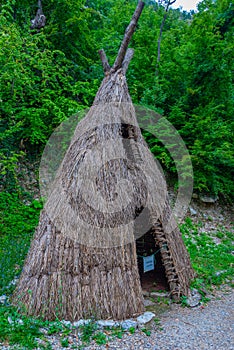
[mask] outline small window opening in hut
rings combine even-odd
[[[151,231],[149,231],[140,238],[136,240],[137,257],[138,263],[138,267],[141,283],[142,289],[150,292],[160,290],[165,290],[169,291],[169,287],[166,276],[164,267],[162,261],[159,246],[156,245],[155,240]]]

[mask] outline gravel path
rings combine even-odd
[[[195,308],[182,308],[180,305],[172,304],[169,310],[160,315],[160,325],[154,325],[150,337],[138,329],[133,335],[125,333],[122,339],[116,339],[105,345],[99,346],[93,342],[83,349],[89,350],[93,350],[97,349],[102,350],[113,350],[117,349],[128,350],[144,350],[148,349],[153,350],[234,350],[234,315],[233,311],[234,299],[234,294],[232,289],[225,292],[220,292],[205,306],[199,306]],[[59,337],[57,336],[49,336],[50,342],[53,350],[61,350],[72,349],[77,347],[61,347]],[[70,336],[71,345],[78,344],[74,336]],[[1,345],[0,349],[5,350],[10,349],[10,347]]]
[[[108,350],[120,349],[143,350],[147,349],[156,350],[234,350],[234,315],[233,311],[234,301],[234,292],[220,295],[221,300],[213,299],[204,308],[198,307],[193,309],[183,308],[177,305],[172,305],[171,310],[165,313],[160,317],[162,330],[152,331],[150,338],[139,332],[131,336],[126,335],[120,340],[109,343]],[[107,349],[105,346],[99,347],[93,345],[85,349]]]

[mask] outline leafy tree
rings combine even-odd
[[[1,32],[0,37],[0,63],[1,67],[0,82],[1,90],[0,97],[1,103],[0,118],[0,154],[2,160],[0,170],[3,179],[16,178],[15,171],[19,158],[23,156],[23,151],[33,150],[32,145],[36,149],[45,143],[52,131],[59,123],[78,109],[82,102],[77,101],[72,77],[70,73],[72,65],[63,52],[58,50],[52,49],[43,31],[32,35],[29,23],[23,27],[16,21],[14,17],[18,18],[18,11],[15,16],[14,0],[11,5],[8,1],[2,8],[0,23]]]
[[[79,109],[91,105],[103,75],[98,55],[98,49],[104,48],[111,64],[137,0],[121,0],[53,0],[43,1],[43,10],[46,17],[46,26],[39,31],[30,29],[30,20],[34,18],[37,10],[37,0],[23,0],[19,2],[15,0],[0,1],[1,16],[0,21],[0,62],[2,69],[0,74],[1,102],[0,138],[2,165],[0,171],[6,172],[8,161],[11,173],[24,152],[39,152],[56,126],[63,120]],[[156,69],[158,58],[158,40],[165,11],[164,1],[148,1],[130,45],[136,51],[128,71],[128,83],[133,102],[148,106],[167,117],[180,132],[192,156],[195,173],[195,188],[199,191],[232,195],[233,189],[233,82],[232,78],[233,64],[233,4],[231,0],[204,0],[199,3],[198,13],[188,13],[169,8],[163,30],[160,48],[160,61]],[[159,160],[164,161],[167,172],[174,172],[174,167],[172,160],[160,143],[155,147],[157,140],[148,135],[147,139]]]

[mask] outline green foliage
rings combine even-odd
[[[5,185],[8,189],[8,191],[14,191],[21,192],[20,187],[18,173],[17,174],[18,165],[19,161],[24,157],[25,153],[22,151],[17,152],[11,151],[7,151],[5,155],[4,149],[0,149],[0,178],[1,182],[5,184]]]
[[[233,178],[234,153],[232,142],[234,126],[233,121],[233,90],[232,77],[233,61],[232,57],[233,45],[229,35],[233,33],[233,29],[229,28],[230,32],[227,32],[223,37],[217,29],[217,19],[221,14],[225,17],[225,11],[233,5],[228,1],[223,1],[221,7],[217,1],[213,4],[204,2],[205,10],[195,15],[188,32],[189,40],[186,44],[184,43],[182,49],[184,57],[183,69],[187,77],[186,86],[187,93],[184,102],[184,108],[187,113],[187,120],[181,130],[181,134],[186,141],[192,156],[195,172],[195,186],[198,190],[206,192],[211,192],[215,194],[221,193],[225,193],[231,196],[233,192],[233,183],[231,179]],[[188,59],[190,59],[190,65],[186,64]]]
[[[40,328],[42,324],[42,321],[35,319],[29,318],[18,314],[16,309],[12,307],[2,306],[0,308],[0,342],[8,341],[10,345],[18,344],[25,348],[30,349],[34,349],[37,345],[37,341],[34,339],[41,336]]]
[[[107,343],[107,338],[106,334],[103,334],[105,333],[99,331],[99,332],[96,333],[93,337],[93,338],[98,345],[103,345]]]
[[[62,323],[58,321],[54,322],[44,321],[39,318],[34,318],[23,315],[19,313],[15,307],[9,305],[5,306],[0,305],[0,342],[7,342],[11,345],[16,345],[18,349],[35,349],[35,348],[48,350],[53,348],[45,338],[42,330],[47,330],[48,335],[55,334],[59,334],[61,337],[61,344],[64,348],[69,346],[67,335],[71,333],[72,329],[67,327]],[[42,339],[44,344],[38,344],[38,339]]]
[[[94,333],[97,329],[97,324],[93,321],[88,322],[88,323],[81,326],[80,327],[82,334],[81,339],[83,343],[87,343],[91,341],[92,338]]]
[[[129,331],[130,334],[134,334],[136,330],[135,327],[130,327],[128,331]]]
[[[118,328],[114,328],[112,331],[112,335],[117,338],[120,339],[122,339],[124,332],[122,328],[120,327],[116,327]]]
[[[231,281],[234,273],[234,256],[232,255],[233,247],[232,236],[231,232],[224,230],[216,232],[213,237],[200,229],[199,230],[199,225],[194,225],[191,220],[192,219],[187,218],[185,223],[180,226],[186,246],[189,252],[194,270],[198,273],[198,282],[197,286],[203,284],[210,288],[213,285],[220,285]],[[222,235],[221,241],[218,245],[215,241],[215,237],[221,237]]]
[[[148,336],[149,336],[151,335],[151,331],[149,329],[145,328],[144,328],[140,330]]]
[[[233,61],[232,57],[233,47],[233,28],[230,24],[233,11],[233,5],[230,1],[208,2],[204,1],[200,11],[191,18],[186,17],[182,21],[181,12],[170,10],[164,27],[161,45],[161,60],[156,71],[157,40],[159,33],[159,28],[163,15],[160,11],[156,12],[146,9],[145,14],[141,19],[140,26],[134,37],[134,41],[136,54],[129,70],[133,74],[134,82],[129,78],[130,91],[135,101],[147,105],[167,117],[179,131],[191,154],[194,168],[194,186],[197,191],[216,194],[221,193],[233,197],[233,173],[234,165],[233,132],[234,128],[233,113],[233,84],[232,79]],[[173,173],[175,169],[170,157],[157,139],[151,137],[148,141],[154,154],[161,162],[166,170]],[[226,23],[225,30],[221,33],[222,23]]]
[[[158,330],[161,331],[163,330],[163,328],[161,324],[161,322],[159,318],[155,318],[154,321],[154,323]]]
[[[123,36],[136,5],[136,1],[115,0],[50,0],[42,3],[47,20],[45,28],[38,31],[30,30],[30,21],[35,15],[37,8],[37,0],[0,0],[0,180],[1,184],[0,203],[0,293],[10,295],[15,286],[10,282],[20,274],[38,219],[42,204],[23,192],[20,183],[20,163],[39,156],[53,130],[63,121],[79,110],[91,105],[104,74],[98,56],[98,49],[104,48],[112,65]],[[134,103],[147,106],[166,117],[180,133],[191,155],[194,168],[194,186],[197,191],[223,195],[233,198],[234,151],[233,146],[234,128],[233,109],[233,3],[229,0],[212,1],[204,0],[199,3],[199,12],[190,14],[170,9],[163,30],[160,61],[157,65],[157,45],[159,30],[165,11],[156,1],[147,1],[130,46],[134,48],[135,54],[127,74],[130,92]],[[202,294],[202,286],[219,285],[230,280],[233,275],[232,233],[221,228],[213,235],[221,241],[217,246],[212,237],[188,220],[180,227],[194,267],[199,277],[192,283]],[[49,323],[21,316],[12,306],[0,306],[0,341],[7,340],[28,349],[36,347],[35,337],[40,337],[39,327],[46,326],[50,334],[62,333],[61,344],[66,347],[70,330],[59,322]],[[152,152],[167,172],[173,175],[178,172],[169,150],[175,146],[172,139],[168,148],[164,147],[162,139],[155,137],[153,132],[144,132],[144,136]],[[82,340],[85,344],[93,339],[99,344],[105,344],[107,337],[105,332],[98,332],[93,321],[82,328]],[[125,334],[121,328],[111,329],[111,335],[120,338]],[[165,129],[161,135],[170,138],[169,130]],[[186,177],[186,158],[181,164]],[[18,319],[23,319],[24,325],[19,324]],[[8,317],[14,321],[10,325]]]
[[[58,322],[50,322],[48,328],[48,335],[50,335],[58,333],[63,331],[64,327],[64,325],[62,323]]]
[[[136,5],[136,1],[93,0],[51,0],[42,4],[47,20],[45,28],[39,31],[31,31],[29,22],[35,15],[37,7],[36,1],[28,0],[18,1],[8,0],[1,3],[0,30],[0,63],[1,67],[0,80],[0,156],[1,160],[0,173],[1,179],[10,188],[18,187],[16,167],[19,160],[30,152],[40,153],[53,130],[64,120],[85,106],[90,106],[103,76],[102,68],[98,56],[98,49],[104,48],[112,65],[125,31]],[[203,0],[199,5],[199,12],[190,14],[170,9],[163,30],[161,45],[161,59],[157,64],[157,45],[159,30],[165,11],[164,7],[153,1],[147,1],[135,33],[130,44],[136,52],[128,70],[128,82],[133,101],[150,107],[165,116],[178,129],[190,152],[194,168],[194,186],[197,191],[233,197],[234,190],[233,179],[234,160],[233,139],[234,122],[233,117],[233,82],[232,78],[233,64],[233,5],[230,0],[212,1]],[[174,163],[168,152],[156,138],[148,135],[147,140],[152,151],[159,160],[166,171],[173,174],[176,172]]]
[[[183,307],[187,307],[188,306],[187,299],[188,299],[187,296],[181,296],[180,300],[181,302],[181,306]]]
[[[82,343],[83,345],[87,345],[89,343],[93,340],[97,343],[95,344],[102,345],[107,344],[108,341],[112,339],[117,338],[121,339],[124,333],[124,331],[121,327],[107,328],[106,330],[100,331],[98,329],[97,323],[93,320],[91,320],[91,321],[79,327],[82,333],[81,336]],[[132,335],[135,331],[131,330],[130,332]]]
[[[67,348],[65,347],[69,347],[69,343],[68,338],[65,338],[61,339],[61,346]]]
[[[45,143],[53,128],[61,122],[78,108],[78,104],[72,99],[73,94],[69,72],[71,65],[62,52],[58,50],[51,50],[47,48],[48,43],[43,33],[32,36],[29,31],[24,33],[15,23],[10,26],[6,23],[1,23],[1,29],[0,44],[1,48],[0,63],[2,68],[0,78],[0,85],[6,87],[1,92],[1,127],[3,135],[0,140],[6,149],[9,136],[12,140],[12,145],[18,147],[22,139],[31,144],[41,144]]]
[[[21,198],[16,193],[10,194],[3,191],[0,195],[0,294],[9,293],[13,290],[14,285],[9,285],[14,278],[19,275],[30,244],[31,239],[38,221],[39,213],[42,205],[39,201],[35,200],[28,204],[24,204],[23,201],[28,201],[27,197]]]

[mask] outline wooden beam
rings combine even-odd
[[[126,74],[129,64],[134,54],[134,50],[130,48],[129,49],[128,48],[122,65],[123,73]]]
[[[99,53],[99,54],[103,67],[103,69],[105,74],[109,72],[111,67],[110,66],[106,55],[104,49],[98,51]]]
[[[119,69],[122,65],[128,46],[132,36],[134,32],[139,18],[141,14],[144,7],[145,3],[141,1],[139,1],[130,23],[126,29],[123,40],[119,49],[117,57],[113,66],[111,70],[113,72]]]

